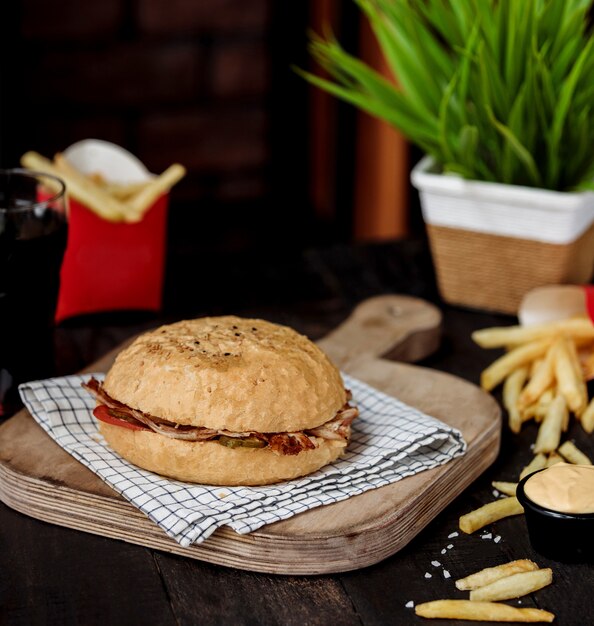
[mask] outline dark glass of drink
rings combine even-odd
[[[11,414],[19,407],[18,384],[25,381],[50,376],[53,372],[53,324],[59,285],[59,274],[66,243],[67,229],[64,182],[54,176],[18,170],[0,170],[0,419]]]

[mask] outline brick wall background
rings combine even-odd
[[[49,156],[80,139],[93,137],[115,142],[135,153],[152,171],[159,172],[176,160],[188,167],[188,177],[174,190],[170,229],[178,249],[189,248],[198,240],[205,249],[236,249],[258,246],[273,239],[295,239],[312,233],[312,215],[307,206],[307,86],[291,71],[291,64],[307,64],[306,43],[308,3],[267,0],[98,0],[84,3],[77,0],[17,0],[3,4],[0,38],[2,127],[0,131],[0,156],[3,166],[14,166],[23,152],[32,149]]]

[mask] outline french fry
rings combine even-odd
[[[513,482],[496,481],[492,481],[492,485],[494,489],[505,495],[510,496],[516,496],[517,483]]]
[[[569,425],[570,416],[569,411],[567,407],[566,406],[563,415],[562,419],[561,428],[562,432],[567,432]],[[548,408],[547,411],[548,413]]]
[[[557,395],[550,405],[546,415],[540,426],[534,449],[535,454],[552,452],[556,450],[560,442],[562,429],[567,411],[567,407],[565,399],[563,395]]]
[[[511,431],[519,434],[522,422],[518,402],[522,388],[528,376],[528,368],[525,366],[519,368],[513,372],[505,379],[503,387],[503,401],[504,405],[508,411],[509,417],[509,425]]]
[[[162,174],[149,182],[140,182],[123,184],[107,182],[101,173],[84,174],[71,165],[61,153],[56,154],[53,162],[32,150],[21,157],[21,164],[26,168],[54,175],[64,180],[69,194],[104,219],[116,222],[137,222],[141,220],[145,212],[161,194],[180,180],[185,174],[185,169],[179,164],[172,165]],[[51,188],[51,179],[47,183]]]
[[[46,161],[51,166],[51,162],[45,159],[36,153],[32,152],[25,155],[21,158],[21,165],[25,168],[33,171],[47,174],[61,178],[58,172],[52,171],[51,167],[44,166]],[[43,186],[52,193],[60,193],[63,189],[59,182],[49,177],[43,179]],[[26,160],[29,165],[25,164],[25,156]],[[37,157],[41,157],[38,161]]]
[[[482,329],[472,333],[472,339],[480,346],[484,348],[492,348],[511,347],[540,340],[561,334],[580,340],[594,340],[594,325],[588,317],[579,317],[566,320],[557,321],[533,326],[518,326],[490,328]]]
[[[535,376],[534,375],[536,370],[540,367],[544,360],[544,358],[538,358],[533,361],[530,365],[529,372],[529,377]]]
[[[518,409],[520,416],[521,424],[532,419],[538,422],[542,420],[537,402],[532,404],[522,409]]]
[[[544,359],[542,359],[532,374],[528,383],[521,393],[519,399],[519,403],[520,407],[525,407],[536,402],[545,391],[553,385],[554,381],[554,372],[553,368],[554,358],[554,344],[548,348]]]
[[[548,457],[546,462],[546,466],[544,466],[548,468],[559,463],[565,462],[564,461],[563,457],[556,452],[552,452]]]
[[[68,192],[102,217],[112,221],[121,221],[125,217],[126,209],[124,205],[104,190],[101,185],[72,166],[61,153],[57,153],[54,157],[54,162],[55,166],[59,172],[59,176],[65,180]]]
[[[565,441],[558,449],[558,451],[566,461],[573,464],[588,465],[592,465],[592,461],[582,451],[577,448],[574,443],[570,441]]]
[[[588,393],[583,370],[579,358],[576,346],[574,342],[566,338],[564,342],[567,349],[567,352],[571,361],[581,396],[581,410],[576,413],[578,419],[587,406],[588,402]]]
[[[457,589],[462,590],[474,590],[493,583],[501,579],[518,573],[539,570],[538,565],[532,561],[525,559],[521,559],[502,564],[494,567],[486,568],[456,581],[455,584]]]
[[[126,202],[136,195],[148,184],[147,181],[130,183],[115,183],[106,181],[102,183],[103,189],[113,197],[123,202]]]
[[[462,531],[470,535],[477,530],[491,523],[510,516],[522,514],[524,510],[516,497],[509,497],[498,499],[464,515],[459,520],[459,526]]]
[[[516,573],[488,584],[478,589],[472,590],[469,597],[471,601],[495,601],[504,600],[521,597],[544,587],[552,583],[552,570],[548,568],[531,571]]]
[[[85,177],[81,181],[78,176],[72,177],[56,166],[49,160],[35,152],[30,151],[21,157],[21,163],[25,168],[54,175],[64,180],[66,184],[68,193],[79,200],[106,220],[120,221],[122,216],[121,204],[105,193],[94,183]]]
[[[543,454],[538,454],[533,457],[531,462],[521,471],[519,478],[520,481],[526,476],[539,470],[545,468],[546,464],[546,456]]]
[[[102,187],[105,188],[106,182],[104,176],[99,172],[95,172],[87,175],[93,182]]]
[[[587,402],[587,393],[584,392],[585,385],[581,377],[577,372],[575,368],[568,341],[564,338],[560,338],[555,342],[554,349],[554,367],[555,377],[557,381],[558,391],[565,397],[568,406],[575,414],[580,415],[585,410]]]
[[[580,362],[583,375],[584,379],[589,381],[594,379],[594,351],[592,350],[592,346],[590,346],[588,351],[580,351]]]
[[[545,610],[530,608],[518,608],[504,604],[492,602],[478,602],[467,600],[438,600],[419,604],[415,608],[416,615],[427,618],[457,619],[464,620],[510,622],[520,622],[527,623],[544,622],[551,623],[556,615]]]
[[[498,359],[482,372],[481,377],[481,385],[485,390],[490,391],[505,379],[513,371],[544,355],[551,344],[552,340],[549,337],[514,349]]]
[[[580,417],[580,421],[583,428],[586,432],[590,434],[594,431],[594,397],[588,405]]]
[[[127,217],[127,221],[140,221],[147,210],[163,193],[169,189],[185,176],[186,170],[181,164],[173,164],[159,176],[148,182],[135,196],[131,198],[127,204],[128,210]]]
[[[538,421],[542,421],[548,410],[549,405],[553,400],[555,396],[555,387],[548,389],[540,396],[538,401],[537,406],[535,418]]]

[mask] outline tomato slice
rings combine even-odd
[[[115,416],[107,406],[103,405],[98,405],[93,411],[93,415],[99,420],[109,424],[119,426],[133,430],[149,430],[146,426],[130,422]]]

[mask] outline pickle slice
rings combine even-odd
[[[238,438],[221,435],[218,440],[218,443],[227,447],[234,448],[240,447],[257,448],[262,448],[266,446],[266,443],[254,437]]]

